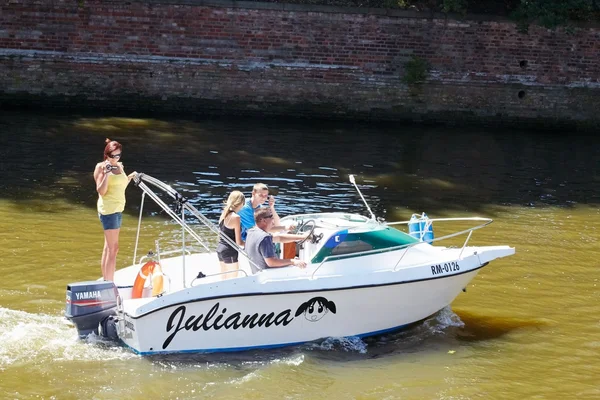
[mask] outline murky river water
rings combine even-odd
[[[491,132],[481,129],[459,129],[286,121],[168,120],[79,116],[52,116],[4,112],[0,118],[0,398],[92,399],[317,399],[541,399],[600,399],[600,138],[576,133],[548,134],[508,131]],[[234,188],[249,192],[254,182],[263,181],[272,187],[280,214],[308,211],[346,210],[367,214],[346,176],[353,172],[375,214],[390,221],[408,218],[412,212],[426,211],[431,217],[488,215],[496,220],[490,227],[474,232],[471,244],[506,244],[517,247],[517,255],[493,262],[479,274],[449,308],[404,332],[364,340],[328,339],[319,343],[283,349],[232,354],[142,358],[114,345],[91,340],[78,342],[75,330],[62,318],[66,283],[97,278],[103,238],[95,210],[96,195],[92,175],[94,164],[101,159],[105,136],[122,142],[125,169],[145,172],[172,184],[215,220],[224,197]],[[139,189],[130,186],[117,267],[130,265],[140,200]],[[158,236],[168,243],[172,230],[162,215],[153,216],[142,238],[150,243]]]

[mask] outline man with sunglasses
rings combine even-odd
[[[256,225],[247,231],[247,235],[245,243],[245,250],[251,261],[250,265],[253,273],[257,273],[262,270],[272,268],[284,267],[293,265],[302,268],[306,268],[306,262],[296,258],[286,259],[279,258],[274,249],[274,241],[282,243],[301,240],[306,238],[310,233],[293,235],[289,234],[285,235],[285,239],[280,236],[273,237],[269,232],[274,226],[274,216],[270,208],[264,207],[255,210],[254,215]]]

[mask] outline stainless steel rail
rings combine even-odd
[[[191,204],[185,198],[169,185],[151,176],[139,172],[134,178],[135,184],[143,191],[142,200],[134,253],[134,264],[137,251],[138,241],[140,232],[142,213],[145,196],[149,197],[158,205],[177,223],[182,227],[182,231],[186,232],[208,251],[211,251],[208,243],[205,242],[200,235],[187,224],[185,220],[185,211],[187,211],[216,235],[238,251],[242,255],[248,259],[248,262],[256,267],[256,264],[248,257],[247,253],[232,240],[221,232],[219,228]],[[159,189],[176,201],[176,211],[172,210],[149,186]],[[185,266],[185,254],[189,253],[185,247],[185,237],[183,234],[182,239],[182,254],[184,266]],[[183,276],[185,288],[185,271]],[[181,209],[181,215],[177,214]]]
[[[311,275],[311,279],[314,279],[315,273],[327,262],[350,257],[357,257],[361,256],[388,252],[406,249],[401,255],[393,269],[393,271],[397,271],[397,269],[405,255],[409,252],[410,249],[418,245],[426,243],[427,242],[418,242],[405,245],[396,246],[383,249],[372,250],[342,255],[328,256],[324,258]],[[429,221],[434,222],[463,221],[485,221],[485,223],[454,233],[433,239],[432,242],[439,241],[464,234],[468,232],[469,233],[467,238],[463,244],[459,257],[459,260],[474,230],[480,229],[492,223],[494,221],[489,218],[477,217],[460,217],[458,218],[449,218],[429,219]],[[388,226],[405,224],[406,225],[412,221],[398,221],[400,222],[385,223],[383,224]]]

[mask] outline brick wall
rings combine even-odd
[[[513,22],[470,15],[464,21],[400,11],[205,0],[100,1],[96,0],[8,0],[0,5],[0,103],[5,106],[28,105],[220,113],[273,114],[401,120],[468,121],[562,124],[600,125],[600,27],[579,27],[570,32],[531,27],[528,34],[518,33]],[[405,63],[414,56],[425,59],[431,65],[425,84],[403,84]]]

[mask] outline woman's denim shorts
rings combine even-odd
[[[99,214],[99,218],[103,226],[103,230],[118,229],[121,227],[122,217],[122,212],[118,212],[116,213],[105,215]]]

